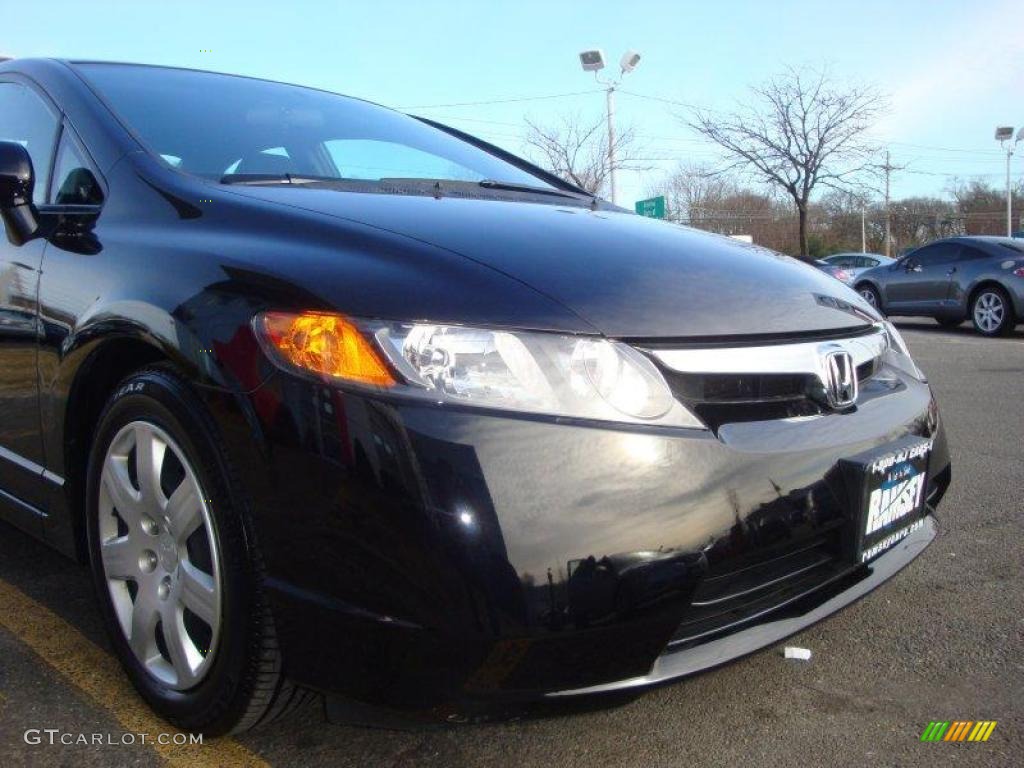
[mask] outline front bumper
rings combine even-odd
[[[270,596],[288,674],[299,683],[358,702],[433,717],[492,710],[517,702],[636,690],[727,662],[807,626],[861,596],[911,561],[935,535],[933,520],[865,567],[844,559],[849,518],[838,460],[910,435],[933,438],[929,477],[929,502],[937,505],[949,480],[949,451],[929,387],[911,379],[864,389],[856,412],[801,419],[727,424],[717,434],[684,430],[631,428],[504,416],[366,397],[279,373],[251,396],[252,416],[262,440],[253,442],[242,428],[231,450],[249,458],[238,462],[255,503],[256,532],[266,563]]]
[[[840,576],[782,604],[748,623],[745,627],[702,643],[680,648],[671,643],[656,660],[647,674],[633,678],[581,688],[548,693],[550,697],[578,696],[610,693],[648,687],[707,670],[758,650],[800,631],[859,599],[889,579],[921,553],[935,537],[937,530],[932,509],[924,521],[924,526],[863,568],[854,568]]]

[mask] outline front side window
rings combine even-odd
[[[851,268],[855,266],[856,257],[844,256],[837,256],[830,259],[829,260],[832,265],[844,268]]]
[[[35,176],[33,200],[37,205],[45,202],[50,165],[59,122],[57,117],[36,93],[20,83],[0,82],[0,141],[10,141],[19,143],[26,148],[31,159]]]
[[[956,243],[938,243],[933,245],[923,248],[916,252],[910,257],[912,261],[924,267],[940,265],[951,263],[957,260],[960,248]]]
[[[420,120],[364,101],[301,87],[240,77],[165,68],[89,63],[76,65],[150,151],[182,171],[208,179],[229,181],[240,175],[304,176],[335,181],[377,182],[400,179],[422,179],[475,183],[490,180],[553,190],[548,180]]]
[[[964,261],[982,259],[986,258],[990,255],[976,248],[964,246],[960,252],[959,260]]]

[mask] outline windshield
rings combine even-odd
[[[391,179],[421,179],[475,182],[491,180],[554,190],[553,186],[539,177],[415,118],[360,100],[311,89],[260,80],[186,70],[129,65],[84,63],[76,65],[150,150],[181,171],[215,180],[249,175],[310,177],[331,180],[377,181]]]

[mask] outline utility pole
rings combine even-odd
[[[894,170],[903,170],[906,166],[898,166],[891,163],[889,150],[885,151],[885,163],[877,167],[885,173],[884,199],[885,225],[885,254],[887,257],[891,256],[891,214],[890,210],[891,194],[891,175]]]
[[[885,191],[884,196],[885,218],[885,256],[891,257],[891,227],[890,204],[890,178],[893,167],[890,162],[890,153],[886,149],[886,159],[883,168],[885,175]]]
[[[865,210],[865,206],[862,202],[861,209],[861,229],[862,249],[862,253],[867,253],[866,248],[866,233]]]

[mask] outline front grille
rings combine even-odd
[[[689,402],[734,403],[795,399],[805,396],[810,383],[810,376],[795,374],[732,374],[710,373],[687,374],[671,372],[669,377],[676,396]]]
[[[812,416],[824,413],[822,382],[819,377],[821,351],[824,346],[845,348],[854,358],[858,380],[861,386],[870,381],[881,368],[881,357],[886,342],[884,332],[875,326],[858,336],[802,342],[737,346],[693,346],[676,349],[649,349],[653,356],[659,361],[675,397],[686,405],[714,431],[728,423]]]
[[[669,371],[665,375],[675,397],[682,401],[714,431],[726,423],[767,420],[819,415],[826,409],[813,394],[820,385],[815,376],[810,374],[725,374],[707,373],[687,374]],[[877,362],[872,360],[857,366],[858,381],[863,386],[877,371]]]
[[[725,573],[713,574],[704,579],[696,592],[690,609],[670,640],[669,650],[677,650],[708,641],[714,636],[731,632],[812,592],[847,574],[856,568],[841,557],[840,532],[836,530],[808,542],[794,550],[759,563]]]

